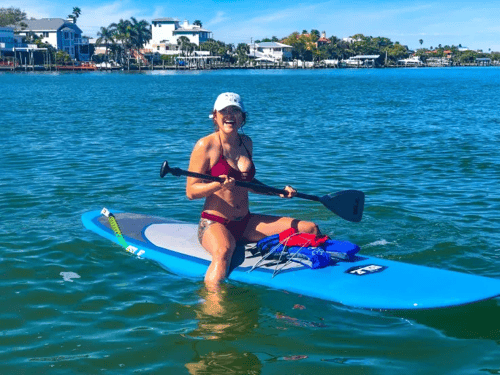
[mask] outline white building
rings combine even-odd
[[[190,25],[186,19],[181,25],[179,20],[171,18],[160,18],[152,20],[152,38],[147,47],[153,51],[162,54],[177,54],[180,47],[178,44],[178,39],[183,36],[188,38],[190,42],[195,44],[198,46],[212,37],[212,32],[203,28],[198,25]]]
[[[358,37],[359,38],[346,37],[342,38],[343,39],[341,40],[345,42],[351,44],[355,42],[359,42],[363,40],[362,39]]]
[[[276,42],[263,42],[259,43],[253,43],[249,44],[250,49],[249,56],[253,57],[257,60],[267,60],[273,62],[282,61],[287,60],[292,58],[292,51],[293,47],[291,46]]]
[[[43,42],[51,45],[58,50],[62,50],[68,53],[72,59],[76,59],[80,61],[89,61],[88,38],[82,38],[82,30],[76,25],[72,19],[65,20],[60,18],[44,18],[46,19],[28,20],[22,20],[28,26],[22,30],[16,30],[17,34],[25,36],[31,33],[41,37]]]

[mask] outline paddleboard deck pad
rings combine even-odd
[[[359,308],[390,310],[410,310],[439,308],[463,305],[493,298],[500,295],[500,280],[468,274],[359,255],[348,261],[342,260],[322,269],[311,269],[293,261],[275,274],[277,260],[264,261],[256,268],[249,272],[262,257],[252,250],[252,245],[238,246],[234,253],[228,278],[240,282],[261,285]],[[196,225],[160,217],[140,214],[112,211],[130,252],[141,258],[152,260],[173,273],[188,277],[203,278],[210,263],[211,256],[198,242]],[[107,218],[98,211],[91,211],[82,215],[82,222],[86,228],[118,244],[123,243],[116,235]]]

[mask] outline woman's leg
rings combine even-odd
[[[205,229],[201,239],[201,244],[212,256],[212,261],[205,275],[205,283],[208,289],[215,289],[225,278],[230,265],[232,256],[236,245],[234,238],[224,225],[214,222]]]
[[[319,235],[320,231],[318,227],[315,223],[292,218],[258,214],[252,214],[243,236],[247,241],[257,241],[265,237],[279,233],[290,228],[295,228],[300,232],[309,233]]]

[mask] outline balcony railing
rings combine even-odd
[[[77,45],[88,45],[89,43],[89,39],[87,38],[75,38],[74,40],[74,44]]]

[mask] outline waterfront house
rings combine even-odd
[[[16,30],[16,33],[22,36],[28,36],[34,34],[42,38],[42,42],[52,45],[55,49],[67,52],[71,58],[80,61],[89,61],[89,43],[88,38],[82,37],[82,30],[74,23],[74,19],[69,19],[65,20],[60,18],[45,18],[43,19],[22,20],[28,26],[21,30]]]
[[[178,43],[178,39],[183,36],[189,39],[190,42],[198,46],[212,37],[212,32],[203,28],[198,25],[192,25],[186,20],[181,24],[179,20],[171,18],[160,18],[152,20],[151,30],[152,32],[152,37],[146,48],[150,49],[152,52],[156,52],[162,54],[178,54],[181,47]]]
[[[12,51],[15,45],[14,33],[14,29],[11,27],[0,27],[0,51]]]
[[[481,66],[490,66],[491,64],[491,58],[477,58],[475,59],[476,65]]]
[[[0,27],[0,58],[2,58],[0,65],[5,65],[3,61],[3,57],[15,57],[16,63],[9,62],[7,65],[24,64],[25,66],[34,64],[35,53],[41,52],[45,52],[47,48],[40,48],[35,44],[29,44],[23,43],[22,37],[14,34],[14,27]]]
[[[277,42],[262,42],[260,43],[253,43],[249,44],[250,49],[249,56],[253,58],[258,59],[274,62],[283,61],[288,60],[292,58],[292,51],[293,47],[288,45]]]
[[[316,45],[318,48],[322,46],[327,45],[331,43],[330,38],[329,40],[326,36],[326,32],[324,31],[323,31],[320,38],[316,41]]]
[[[434,67],[439,67],[450,66],[451,64],[451,60],[447,58],[435,57],[429,57],[431,58],[427,58],[426,62],[427,66]]]

